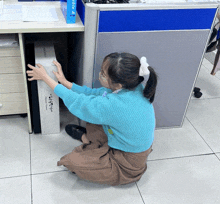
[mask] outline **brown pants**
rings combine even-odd
[[[138,181],[147,169],[147,163],[146,165],[148,155],[152,152],[152,148],[140,153],[132,153],[124,152],[120,150],[114,149],[108,146],[108,141],[107,136],[104,131],[101,125],[96,125],[88,123],[87,122],[86,127],[87,132],[86,137],[90,142],[89,144],[83,144],[77,147],[70,153],[62,157],[57,164],[58,166],[63,165],[71,171],[76,173],[81,179],[86,180],[93,182],[102,184],[106,184],[114,186],[122,184],[126,184]]]

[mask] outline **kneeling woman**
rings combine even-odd
[[[63,74],[61,66],[58,62],[54,62],[59,71],[54,73],[61,84],[57,83],[48,76],[43,66],[38,64],[38,68],[28,65],[33,71],[26,71],[32,78],[28,80],[44,80],[64,102],[70,112],[82,120],[87,121],[86,128],[74,125],[66,125],[66,132],[72,137],[81,141],[83,144],[77,147],[70,153],[64,156],[58,162],[58,166],[63,165],[82,179],[102,184],[114,185],[126,184],[138,181],[147,169],[147,157],[151,152],[154,138],[155,122],[155,115],[152,103],[154,99],[157,83],[157,76],[154,70],[148,65],[145,56],[140,60],[134,55],[127,53],[113,53],[106,56],[103,61],[99,78],[102,88],[92,89],[86,86],[79,86],[66,80]],[[140,83],[146,81],[145,87]]]

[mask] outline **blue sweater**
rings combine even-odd
[[[104,88],[92,89],[86,86],[80,86],[73,83],[71,90],[60,84],[57,85],[54,90],[55,94],[61,98],[70,112],[80,119],[93,124],[102,125],[105,133],[108,138],[108,145],[113,148],[121,150],[125,152],[133,152],[135,153],[142,152],[150,148],[154,140],[155,120],[155,115],[153,106],[143,95],[144,86],[140,84],[133,90],[122,89],[117,93],[112,93],[111,89]]]

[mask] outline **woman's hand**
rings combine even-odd
[[[61,84],[65,82],[66,80],[66,79],[63,73],[61,64],[58,62],[54,60],[53,63],[56,65],[58,72],[53,71],[53,72],[58,80]]]
[[[38,68],[35,67],[29,64],[27,65],[31,70],[32,68],[32,71],[28,71],[25,73],[27,73],[29,77],[33,77],[32,78],[28,78],[28,81],[39,80],[44,80],[48,75],[44,67],[40,64],[36,64],[36,65]]]

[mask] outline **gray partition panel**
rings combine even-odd
[[[159,77],[157,90],[154,103],[156,118],[156,128],[181,126],[184,115],[198,71],[210,31],[208,30],[203,30],[195,31],[172,31],[152,32],[102,33],[98,33],[97,39],[94,70],[94,76],[93,83],[95,88],[102,87],[98,81],[99,73],[103,58],[108,54],[114,52],[129,52],[138,56],[139,57],[146,56],[150,65],[155,69]]]

